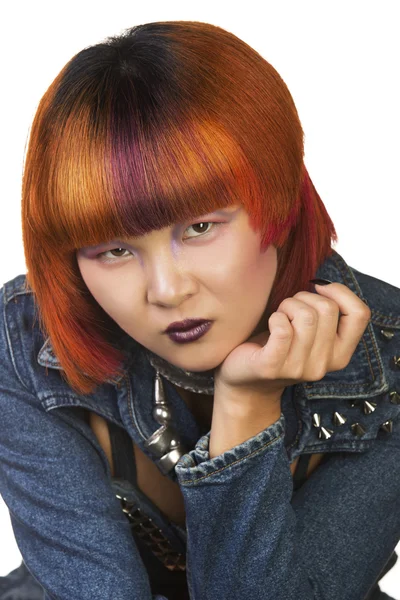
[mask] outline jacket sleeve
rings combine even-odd
[[[313,600],[320,597],[315,594],[315,583],[306,570],[297,551],[296,538],[296,518],[290,503],[293,486],[289,463],[284,443],[284,416],[282,412],[280,418],[262,432],[218,456],[210,459],[209,452],[210,432],[200,439],[193,450],[181,457],[174,469],[185,500],[187,537],[187,571],[189,588],[195,600],[277,600]]]
[[[9,512],[16,541],[27,568],[43,588],[47,600],[166,600],[164,596],[156,595],[152,597],[148,575],[132,535],[129,524],[114,493],[100,453],[87,437],[65,419],[44,410],[35,394],[26,389],[16,374],[3,321],[0,325],[0,350],[2,355],[0,369],[0,492]]]
[[[284,441],[285,418],[283,412],[278,420],[255,436],[227,451],[210,459],[209,450],[210,432],[201,438],[190,452],[182,456],[174,468],[185,500],[187,535],[187,566],[188,586],[193,600],[365,600],[400,539],[400,479],[398,467],[400,456],[400,419],[395,424],[390,441],[377,440],[369,450],[360,453],[336,452],[312,474],[292,498],[293,480]]]

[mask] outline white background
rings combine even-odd
[[[335,248],[350,265],[363,272],[400,287],[400,259],[398,246],[399,216],[400,63],[399,2],[381,0],[377,2],[349,0],[323,1],[248,1],[236,5],[230,1],[187,3],[170,0],[166,2],[81,1],[71,0],[67,3],[37,1],[3,2],[0,17],[0,118],[1,188],[0,215],[0,285],[26,270],[22,242],[20,218],[20,195],[24,152],[30,126],[40,98],[66,62],[78,51],[134,25],[154,21],[187,20],[205,21],[227,29],[251,45],[278,70],[292,93],[305,133],[305,162],[311,177],[337,229],[339,241]],[[6,507],[0,498],[0,576],[19,566],[21,558],[13,536]],[[400,559],[399,564],[383,579],[382,590],[400,600]]]

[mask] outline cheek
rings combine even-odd
[[[274,277],[277,269],[276,253],[275,249],[271,246],[264,252],[260,252],[258,243],[249,243],[238,251],[230,253],[229,259],[230,271],[245,284],[253,288],[263,287],[267,286],[270,279]]]
[[[91,294],[104,311],[112,318],[118,322],[122,319],[123,321],[125,315],[132,315],[137,305],[137,301],[132,295],[132,287],[130,290],[125,277],[125,284],[121,281],[113,281],[112,285],[105,277],[101,277],[101,273],[89,273],[87,271],[83,277],[87,287]]]
[[[250,297],[250,301],[257,306],[260,302],[263,306],[268,299],[272,288],[277,270],[277,259],[275,247],[270,246],[263,254],[257,250],[248,256],[247,263],[241,268],[240,275],[241,282],[239,288],[246,296]]]
[[[243,251],[224,254],[225,259],[216,261],[210,261],[200,277],[204,285],[226,309],[230,306],[234,311],[249,308],[249,316],[254,312],[263,311],[268,300],[275,276],[277,265],[273,252],[260,254],[257,246]]]
[[[247,277],[252,280],[252,274],[249,277],[249,268],[253,274],[259,267],[258,260],[259,253],[248,239],[242,240],[242,243],[238,243],[239,235],[227,235],[229,234],[220,237],[219,243],[210,245],[210,249],[206,249],[190,258],[189,270],[197,273],[205,283],[207,282],[215,288],[227,289],[235,285]]]

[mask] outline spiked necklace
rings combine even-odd
[[[176,430],[171,426],[172,416],[170,408],[167,402],[161,375],[171,382],[189,391],[210,395],[214,394],[214,370],[199,372],[192,372],[184,370],[171,364],[157,355],[146,349],[147,356],[156,373],[154,380],[154,391],[152,416],[160,426],[145,442],[145,447],[159,460],[155,462],[164,475],[172,471],[182,455],[190,451],[185,446]]]
[[[200,372],[190,372],[173,365],[159,356],[146,349],[147,356],[152,366],[162,375],[171,382],[178,386],[193,392],[214,395],[214,369]]]

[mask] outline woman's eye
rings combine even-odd
[[[208,233],[212,227],[208,229],[207,230],[208,226],[218,225],[221,223],[207,222],[199,222],[201,223],[196,223],[189,226],[185,231],[190,230],[188,229],[193,228],[198,231],[195,232],[201,235],[205,233]],[[189,238],[194,237],[200,237],[197,235],[195,236],[189,236]]]
[[[113,248],[103,252],[99,253],[96,257],[100,262],[107,263],[111,263],[116,262],[120,259],[124,259],[131,253],[124,248]],[[214,228],[223,223],[217,222],[201,222],[190,225],[185,231],[187,231],[192,227],[197,235],[188,236],[184,239],[196,238],[208,233]],[[106,258],[106,254],[110,254],[114,256],[114,258]],[[123,256],[126,251],[128,255]]]
[[[122,248],[115,248],[101,253],[97,255],[97,257],[101,262],[110,263],[114,262],[120,258],[126,258],[121,254],[117,254],[120,252],[125,253],[123,252],[128,252],[126,249]],[[117,252],[117,253],[116,257],[114,254],[114,259],[106,258],[104,258],[106,254],[111,253],[115,253],[113,252]]]

